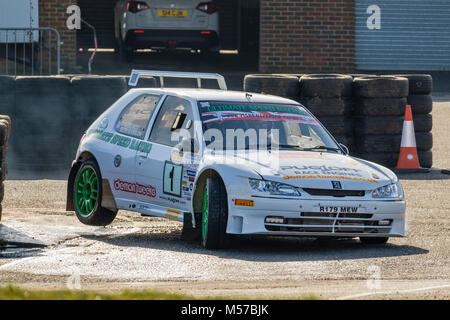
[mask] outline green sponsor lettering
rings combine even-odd
[[[150,153],[153,144],[126,137],[108,132],[103,132],[96,130],[88,134],[99,140],[111,143],[121,147],[146,153]]]
[[[142,152],[146,153],[150,153],[152,146],[152,144],[144,142],[141,142],[139,145],[139,151]]]
[[[129,145],[129,149],[136,150],[136,151],[140,149],[139,148],[140,141],[133,139],[130,146]]]

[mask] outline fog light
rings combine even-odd
[[[270,217],[266,217],[265,220],[266,223],[279,224],[283,224],[284,222],[284,218],[282,217],[272,216],[268,216]]]
[[[378,225],[381,226],[389,226],[391,224],[392,220],[384,219],[386,220],[382,220],[378,222]]]

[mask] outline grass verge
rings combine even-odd
[[[109,293],[90,291],[53,290],[29,290],[9,285],[11,286],[0,287],[0,300],[193,300],[194,298],[188,295],[176,294],[172,294],[163,292],[147,290],[141,291],[137,291],[125,290],[113,293]]]
[[[131,290],[126,290],[110,293],[92,291],[50,290],[29,290],[10,285],[4,287],[0,287],[0,300],[200,300],[205,300],[205,298],[191,296],[183,294],[173,294],[165,292],[150,290],[137,291]],[[232,298],[218,297],[207,297],[206,300],[247,300],[237,297]],[[294,300],[318,300],[318,297],[310,295],[312,296],[305,296]]]

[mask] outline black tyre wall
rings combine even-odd
[[[366,77],[354,78],[353,82],[353,86],[354,94],[359,97],[370,98],[399,98],[408,97],[409,85],[408,79],[400,77],[388,76],[376,76],[374,77]]]
[[[299,93],[299,81],[297,76],[277,75],[270,75],[254,74],[252,75],[246,75],[244,79],[244,91],[248,92],[269,94],[289,98],[297,98]]]
[[[360,98],[355,101],[354,106],[354,114],[358,115],[377,116],[399,116],[404,115],[407,103],[407,98]]]
[[[432,92],[433,88],[433,81],[431,75],[425,74],[407,74],[405,75],[396,75],[399,77],[403,77],[408,79],[409,81],[409,94],[429,94]]]
[[[335,74],[318,74],[314,75],[305,75],[300,78],[300,95],[303,97],[311,97],[332,98],[347,97],[351,96],[352,90],[352,78],[351,76]]]
[[[366,136],[357,137],[355,138],[360,152],[365,153],[379,153],[377,152],[385,153],[389,152],[398,153],[400,150],[402,135],[364,135]],[[425,151],[431,150],[433,146],[433,138],[432,134],[428,132],[418,133],[415,134],[417,148],[418,150]]]
[[[356,117],[354,125],[355,125],[355,132],[356,136],[361,135],[384,134],[402,134],[404,118],[403,116],[395,117],[392,116],[388,117]],[[414,129],[416,133],[421,132],[431,132],[432,128],[432,114],[425,114],[423,115],[417,115],[413,117],[414,125]]]
[[[418,114],[426,114],[431,113],[433,106],[433,100],[431,95],[425,94],[412,94],[414,95],[409,95],[407,99],[408,104],[411,105],[413,115]]]
[[[323,116],[342,116],[347,115],[351,113],[352,106],[352,102],[350,98],[333,98],[311,97],[302,98],[301,103],[311,111],[316,117]]]

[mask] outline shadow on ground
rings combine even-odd
[[[450,169],[445,169],[433,168],[427,173],[396,173],[399,179],[402,180],[446,180],[450,179]]]
[[[22,233],[14,229],[5,226],[0,223],[0,258],[6,258],[26,256],[35,255],[39,254],[46,246],[45,244]]]
[[[92,235],[84,235],[88,239],[101,241],[110,245],[124,247],[137,247],[178,252],[200,254],[207,254],[227,259],[235,259],[247,261],[272,262],[310,261],[333,260],[347,260],[387,257],[407,256],[428,253],[428,250],[408,245],[397,245],[389,243],[385,245],[362,245],[357,239],[321,239],[289,237],[239,236],[231,240],[229,248],[217,250],[207,250],[201,247],[199,243],[182,241],[179,230],[168,233],[138,233],[109,237],[99,237]]]

